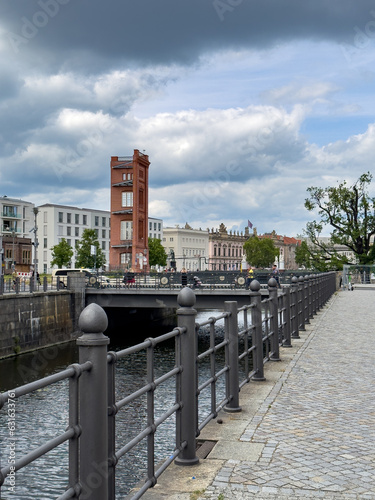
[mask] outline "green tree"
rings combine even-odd
[[[318,211],[320,221],[313,221],[308,223],[305,231],[313,246],[317,246],[323,250],[330,250],[330,260],[341,260],[334,248],[334,244],[344,245],[353,251],[361,264],[372,262],[371,248],[370,241],[375,232],[375,198],[369,196],[368,188],[372,180],[372,175],[368,172],[362,175],[351,187],[345,181],[334,187],[323,188],[313,187],[308,188],[309,198],[305,200],[305,208],[310,211]],[[324,246],[319,241],[319,236],[326,226],[331,226],[330,242]]]
[[[277,249],[272,239],[268,238],[260,238],[256,236],[252,236],[246,241],[244,245],[244,250],[246,254],[246,259],[249,264],[256,267],[270,267],[273,263],[275,259],[279,254],[279,249]]]
[[[155,238],[148,238],[149,261],[149,266],[166,266],[167,262],[167,254],[159,239]]]
[[[51,267],[56,265],[60,270],[63,266],[68,267],[71,261],[74,252],[71,246],[70,246],[65,238],[63,238],[59,244],[55,245],[51,248],[52,254]]]
[[[76,264],[77,267],[88,268],[90,269],[103,267],[106,262],[105,256],[99,244],[96,233],[94,229],[85,229],[82,234],[82,238],[79,242],[77,247]],[[96,255],[92,255],[91,248],[93,245],[96,249]]]
[[[312,269],[321,272],[325,272],[329,270],[343,270],[343,265],[349,263],[348,258],[337,253],[332,246],[324,243],[320,243],[313,245],[308,245],[307,241],[303,241],[296,249],[295,258],[296,263],[308,269]]]

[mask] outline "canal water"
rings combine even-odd
[[[16,459],[66,430],[68,423],[68,381],[62,381],[15,400],[16,408],[15,427]],[[63,493],[67,486],[68,470],[68,446],[66,442],[16,473],[14,492],[11,488],[7,479],[0,491],[0,500],[53,500]],[[70,364],[78,361],[78,352],[74,342],[0,361],[0,393],[62,370]],[[147,460],[144,440],[135,449],[120,459],[116,469],[116,495],[122,499],[145,476]],[[116,401],[133,392],[146,383],[146,352],[141,352],[118,360],[116,371]],[[116,451],[142,430],[147,423],[145,399],[136,401],[125,409],[121,409],[116,417]],[[173,415],[157,429],[155,447],[156,463],[170,456],[175,445],[175,421]],[[160,417],[175,401],[175,381],[171,379],[157,388],[155,395],[155,417]],[[174,341],[163,344],[156,349],[155,374],[156,378],[174,367],[175,359],[175,350]],[[10,439],[8,425],[9,421],[5,407],[0,413],[0,462],[3,467],[8,463]],[[209,388],[201,392],[199,400],[199,421],[210,412],[210,397]],[[202,352],[209,347],[209,327],[202,327],[199,333],[199,347]],[[118,350],[128,347],[115,332],[105,332],[115,342],[109,346],[109,350]],[[143,338],[153,337],[172,330],[172,326],[163,329],[148,328]],[[200,382],[209,378],[210,372],[208,360],[201,364],[199,370]],[[203,311],[198,313],[197,322],[201,323],[211,316],[219,315],[218,311]],[[218,382],[217,403],[225,397],[224,381],[222,376]],[[216,323],[217,342],[223,339],[225,323],[221,320]],[[223,352],[217,358],[217,370],[224,365]]]

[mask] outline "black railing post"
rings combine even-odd
[[[260,287],[260,283],[255,279],[250,282],[250,303],[256,305],[251,309],[253,330],[252,335],[252,346],[255,346],[253,357],[253,368],[255,373],[251,380],[258,381],[262,381],[266,380],[264,376],[263,349],[262,319],[262,311]]]
[[[284,287],[283,292],[283,307],[284,311],[283,318],[284,325],[283,330],[283,336],[284,338],[283,343],[283,347],[292,347],[291,340],[291,302],[290,287]]]
[[[291,334],[291,338],[300,338],[299,333],[298,313],[299,307],[299,290],[298,279],[295,275],[292,279],[291,290],[291,299],[292,303],[291,314],[291,327],[292,329]]]
[[[305,325],[310,323],[309,319],[310,315],[309,316],[310,298],[310,282],[309,277],[307,274],[304,278],[304,296],[305,300],[304,305],[304,317]]]
[[[44,276],[43,279],[43,291],[46,292],[48,288],[47,276]]]
[[[115,479],[117,460],[115,453],[115,440],[116,418],[117,410],[115,392],[115,372],[117,357],[115,352],[112,351],[108,353],[108,378],[107,382],[108,398],[108,472],[108,500],[115,500]]]
[[[107,422],[108,418],[107,373],[107,346],[110,339],[102,333],[107,329],[108,320],[104,311],[99,305],[92,303],[83,310],[79,318],[79,328],[84,334],[76,340],[79,347],[79,364],[91,362],[92,366],[91,370],[83,373],[79,380],[79,423],[81,430],[79,441],[80,484],[82,489],[79,499],[102,500],[108,500],[108,431]]]
[[[270,300],[271,316],[272,314],[271,321],[272,334],[271,337],[271,353],[270,360],[275,361],[280,361],[279,350],[279,341],[278,318],[278,294],[277,283],[275,279],[271,278],[268,282],[268,287]]]
[[[305,285],[303,276],[300,276],[298,279],[299,284],[298,289],[298,297],[299,295],[298,304],[298,329],[304,331],[305,329]]]
[[[2,274],[0,277],[0,295],[3,295],[4,291],[4,277]],[[1,266],[1,262],[0,260],[0,264]]]
[[[226,395],[230,402],[225,406],[224,410],[228,412],[239,412],[242,410],[239,404],[239,358],[238,360],[239,353],[238,344],[239,340],[238,331],[238,321],[237,312],[238,306],[236,301],[224,301],[224,311],[230,313],[225,319],[225,337],[228,342],[225,349],[226,357],[226,364],[229,368],[228,373],[227,371]]]
[[[177,315],[178,327],[184,330],[181,336],[181,343],[180,362],[182,370],[179,378],[180,382],[180,386],[177,391],[180,396],[180,402],[181,408],[177,411],[176,420],[176,434],[177,448],[185,443],[186,445],[175,460],[176,465],[193,465],[199,462],[196,452],[196,438],[198,427],[198,411],[197,402],[198,394],[197,359],[197,336],[195,322],[197,312],[193,307],[196,301],[194,292],[189,287],[185,287],[179,292],[177,301],[180,307],[177,311]]]

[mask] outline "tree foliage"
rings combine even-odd
[[[167,254],[159,239],[155,238],[148,238],[149,261],[149,266],[166,266],[167,262]]]
[[[339,254],[331,247],[327,244],[309,245],[306,241],[302,241],[301,245],[296,248],[295,257],[296,263],[308,269],[312,269],[321,272],[325,272],[329,270],[342,270],[344,264],[348,264],[349,262],[347,257]]]
[[[65,238],[63,238],[59,244],[55,245],[51,248],[52,255],[51,266],[55,266],[56,265],[60,270],[63,266],[68,267],[71,261],[74,252],[71,246],[70,246]]]
[[[334,249],[334,245],[344,245],[353,251],[361,264],[369,263],[370,259],[371,239],[375,232],[375,198],[369,196],[368,188],[372,180],[372,175],[368,172],[362,175],[351,187],[345,181],[334,187],[323,188],[313,187],[308,188],[309,198],[305,200],[305,208],[311,212],[317,210],[320,217],[319,221],[313,221],[308,223],[305,231],[313,246],[317,246],[324,252],[329,252],[331,259],[341,260]],[[318,237],[326,226],[330,226],[332,230],[328,244],[322,244]]]
[[[246,254],[246,259],[249,264],[255,267],[259,268],[266,267],[270,267],[273,263],[275,259],[279,254],[279,249],[277,249],[272,239],[268,238],[260,238],[256,236],[252,236],[246,241],[244,245],[244,250]]]
[[[103,267],[106,261],[105,256],[99,244],[96,233],[94,229],[84,229],[81,240],[79,241],[77,249],[76,264],[77,267],[88,268],[90,269]],[[91,248],[92,244],[96,249],[96,256],[91,254]]]

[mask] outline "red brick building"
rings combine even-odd
[[[147,156],[135,148],[133,156],[121,157],[111,157],[111,227],[110,250],[110,269],[132,269],[136,271],[145,271],[149,270],[148,259],[148,170],[150,163]]]

